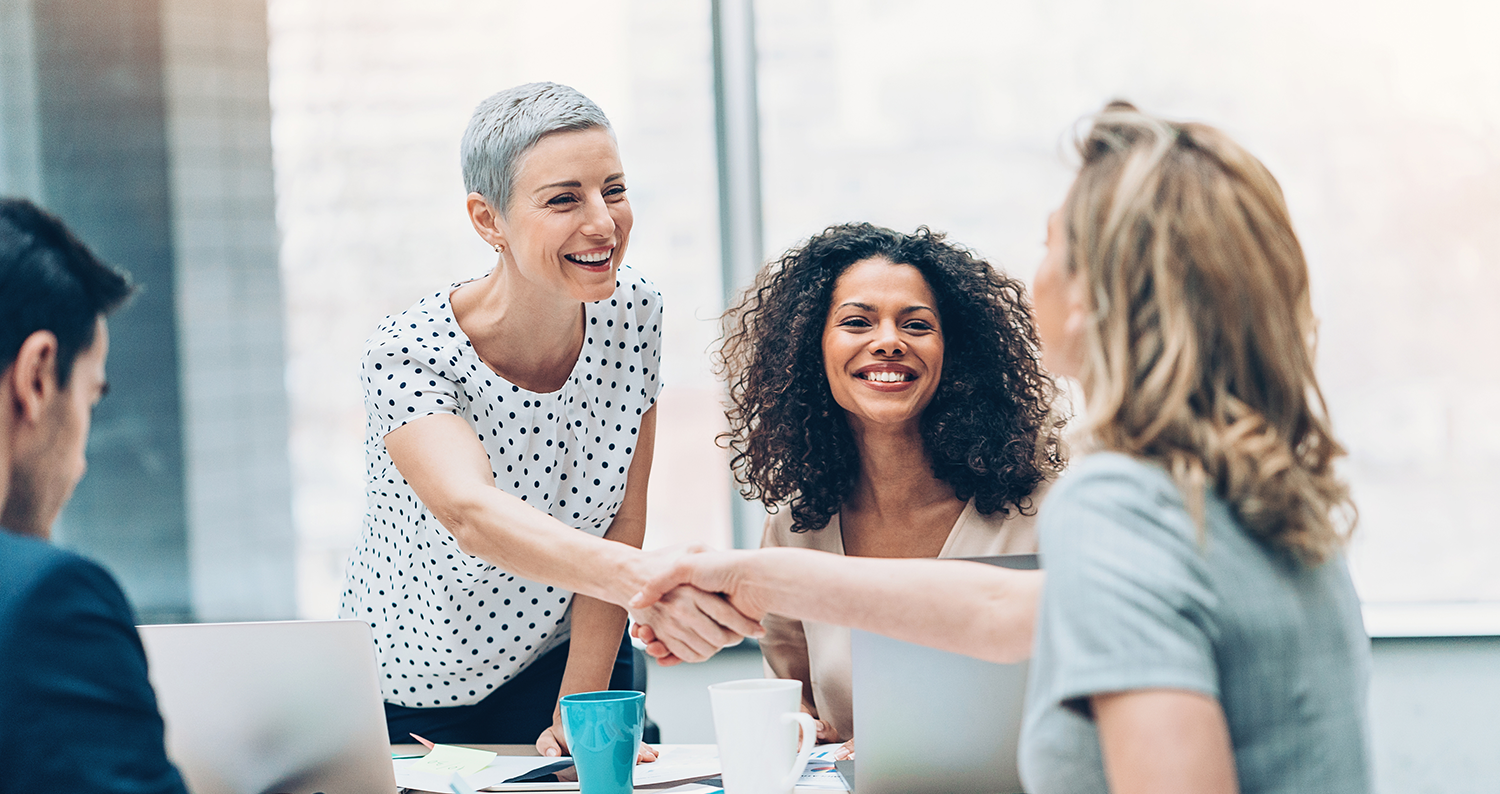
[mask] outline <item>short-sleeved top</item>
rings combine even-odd
[[[600,537],[606,532],[621,504],[642,418],[658,396],[662,306],[656,290],[629,269],[620,269],[612,297],[584,305],[585,338],[575,366],[561,390],[538,394],[506,381],[480,359],[453,314],[449,295],[458,285],[427,296],[402,313],[388,317],[368,340],[361,367],[366,415],[366,512],[362,534],[348,562],[339,615],[368,621],[374,631],[384,696],[389,703],[418,708],[475,704],[569,637],[572,591],[515,576],[461,550],[450,533],[432,516],[394,466],[384,444],[385,435],[413,420],[435,414],[453,414],[468,421],[488,456],[496,486],[570,526]]]
[[[759,641],[768,677],[799,680],[803,683],[803,706],[833,727],[840,742],[853,738],[851,634],[849,628],[819,622],[797,620],[768,614],[764,621],[766,633]],[[980,514],[971,498],[956,520],[938,556],[942,558],[986,556],[1016,553],[1036,552],[1035,517],[1014,511]],[[785,509],[768,516],[762,546],[807,548],[844,555],[840,516],[835,514],[823,529],[794,534],[790,511]],[[1044,491],[1039,488],[1032,500],[1039,502]]]
[[[1341,556],[1310,568],[1248,536],[1224,500],[1207,495],[1204,532],[1195,524],[1173,479],[1159,466],[1125,455],[1101,452],[1073,465],[1041,508],[1038,529],[1047,579],[1042,596],[1020,753],[1023,779],[1030,794],[1107,792],[1096,726],[1087,710],[1090,695],[1150,688],[1185,690],[1216,697],[1226,716],[1241,793],[1260,794],[1274,792],[1365,793],[1371,788],[1366,712],[1371,653],[1354,589]]]

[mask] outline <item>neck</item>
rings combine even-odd
[[[459,288],[451,297],[455,317],[483,360],[514,383],[534,391],[553,391],[573,368],[584,337],[582,302],[548,289],[541,289],[516,273],[515,268],[503,261],[488,276]]]
[[[861,469],[858,481],[849,501],[856,507],[880,515],[897,515],[911,512],[932,504],[956,498],[951,486],[933,475],[931,463],[916,422],[901,428],[869,427],[856,424],[852,428],[861,458]]]

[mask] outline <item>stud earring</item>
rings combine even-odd
[[[503,253],[503,246],[497,243],[493,246],[495,253]]]

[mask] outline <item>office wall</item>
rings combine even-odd
[[[288,317],[288,362],[303,616],[329,616],[335,611],[346,558],[360,530],[364,509],[363,408],[357,367],[364,341],[386,314],[403,310],[425,293],[482,274],[495,264],[494,254],[475,234],[464,211],[458,142],[475,104],[496,90],[539,79],[570,84],[593,99],[609,116],[618,137],[635,218],[626,262],[653,282],[665,297],[663,389],[650,495],[648,546],[698,540],[725,545],[729,537],[727,457],[712,443],[724,420],[704,350],[716,336],[720,300],[709,4],[674,0],[592,0],[557,5],[518,0],[442,0],[421,5],[395,0],[270,0],[273,130]]]
[[[182,416],[192,601],[199,620],[290,618],[296,615],[295,564],[288,451],[283,302],[272,170],[265,0],[160,0],[168,133],[182,380]]]
[[[112,342],[108,371],[112,394],[97,408],[88,452],[91,468],[55,527],[58,542],[87,552],[118,574],[142,619],[181,620],[192,615],[188,583],[176,299],[158,11],[156,0],[105,2],[34,0],[32,8],[40,184],[46,206],[67,222],[100,256],[129,270],[142,289],[130,305],[110,320]]]
[[[39,196],[39,139],[36,128],[36,70],[31,0],[0,0],[0,192],[13,195]]]
[[[1373,643],[1374,669],[1369,705],[1378,794],[1491,794],[1500,789],[1500,636],[1376,638]]]
[[[1018,277],[1028,278],[1041,258],[1046,216],[1060,203],[1073,175],[1070,130],[1111,98],[1127,98],[1150,112],[1207,122],[1227,131],[1264,162],[1280,182],[1308,260],[1318,329],[1318,373],[1338,437],[1351,453],[1342,465],[1360,512],[1351,558],[1356,585],[1367,602],[1500,601],[1500,523],[1490,495],[1500,474],[1500,336],[1500,145],[1500,65],[1493,39],[1500,26],[1500,4],[1489,0],[1439,0],[1418,4],[1393,0],[1270,0],[1254,3],[1206,3],[1189,0],[892,3],[875,0],[757,0],[766,248],[770,256],[830,223],[859,219],[908,230],[925,223],[944,231]]]
[[[264,2],[242,0],[0,0],[0,192],[31,197],[61,216],[101,257],[130,271],[142,288],[136,299],[111,319],[110,395],[96,411],[89,449],[90,470],[57,525],[56,539],[101,561],[119,577],[143,621],[289,617],[295,605],[283,363],[281,297],[271,175]]]

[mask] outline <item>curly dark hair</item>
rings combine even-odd
[[[772,511],[788,504],[796,533],[823,528],[852,492],[860,471],[860,458],[845,412],[833,399],[823,364],[822,337],[836,281],[852,264],[874,257],[917,268],[936,296],[938,314],[945,331],[942,379],[919,424],[934,475],[952,486],[958,499],[974,499],[979,512],[1033,513],[1030,493],[1063,468],[1062,421],[1051,411],[1056,384],[1040,367],[1039,347],[1023,284],[924,226],[909,235],[865,223],[832,226],[765,267],[740,301],[723,317],[723,340],[715,354],[715,369],[729,384],[728,430],[717,441],[732,452],[732,468],[746,498],[761,500]]]

